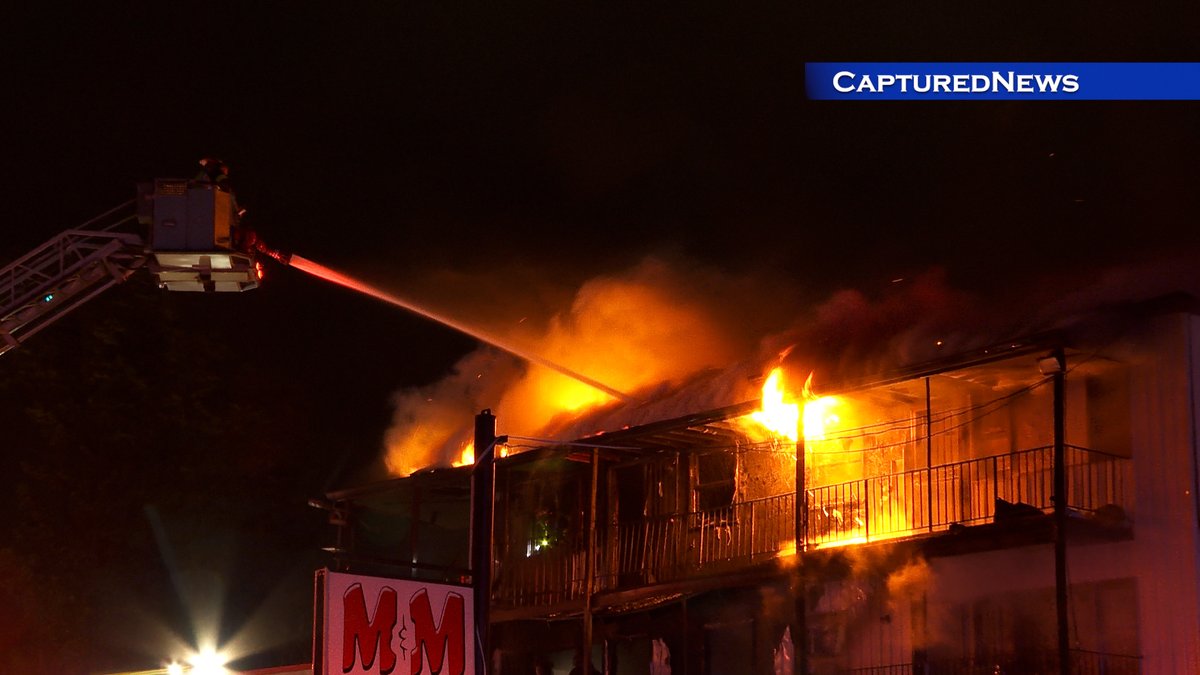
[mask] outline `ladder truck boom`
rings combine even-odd
[[[0,270],[0,355],[20,345],[36,333],[105,290],[126,280],[144,266],[164,290],[223,292],[250,290],[257,287],[263,269],[257,259],[262,246],[240,223],[240,210],[228,186],[210,177],[194,179],[160,179],[138,184],[137,198],[109,210],[75,228],[65,230]]]

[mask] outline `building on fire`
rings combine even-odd
[[[1109,311],[1041,334],[901,369],[867,381],[837,383],[803,402],[797,434],[769,433],[754,417],[759,401],[681,416],[556,444],[507,442],[495,460],[489,615],[490,673],[569,672],[581,646],[600,673],[753,673],[987,673],[1170,674],[1200,671],[1200,492],[1197,451],[1200,416],[1200,307],[1186,298]],[[360,573],[459,582],[470,579],[471,467],[422,471],[407,478],[330,494],[338,529],[335,566]]]

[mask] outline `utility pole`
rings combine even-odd
[[[476,459],[472,476],[471,562],[472,580],[474,591],[474,616],[476,632],[475,674],[485,675],[488,671],[490,612],[489,613],[492,558],[493,520],[493,509],[495,496],[494,447],[496,443],[496,419],[490,409],[484,409],[475,417],[474,444]]]
[[[803,553],[806,541],[807,503],[806,480],[806,444],[802,425],[795,446],[796,457],[795,480],[795,511],[794,530],[796,562],[795,569],[796,575],[794,609],[795,615],[794,652],[793,667],[796,675],[807,675],[808,669],[806,607],[807,591],[803,561]]]

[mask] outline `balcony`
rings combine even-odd
[[[1015,453],[959,462],[809,489],[805,539],[805,548],[864,543],[931,533],[1053,511],[1053,447],[1043,447]],[[1068,505],[1076,514],[1088,517],[1116,517],[1114,506],[1126,509],[1126,488],[1130,481],[1128,459],[1069,445],[1065,451]]]
[[[1053,447],[1043,447],[1014,453],[974,459],[807,489],[801,551],[903,538],[926,537],[958,528],[1052,513]],[[621,522],[597,529],[592,592],[601,593],[724,575],[795,553],[795,493],[789,493],[705,510]],[[576,604],[586,595],[587,557],[585,550],[549,549],[496,565],[493,597],[498,606],[541,607]],[[1122,518],[1129,507],[1130,465],[1129,459],[1070,445],[1065,453],[1069,508],[1078,518],[1109,522]]]

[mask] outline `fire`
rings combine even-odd
[[[763,386],[761,410],[751,413],[751,419],[776,434],[795,442],[799,441],[801,415],[799,404],[788,402],[782,382],[782,368],[777,367],[770,374]],[[807,409],[805,418],[807,422]]]
[[[712,310],[665,264],[650,260],[623,274],[593,279],[579,289],[572,304],[539,328],[526,321],[494,330],[506,340],[518,342],[537,355],[633,396],[666,383],[679,382],[698,372],[724,365],[735,359],[735,347]],[[395,399],[394,425],[385,438],[387,467],[393,475],[404,476],[422,467],[466,462],[462,444],[470,438],[470,416],[481,408],[492,407],[501,426],[498,432],[551,437],[596,407],[621,403],[612,395],[540,365],[524,363],[485,349],[463,357],[450,377],[427,387],[400,392]]]
[[[860,535],[847,535],[846,537],[837,539],[832,541],[823,542],[815,545],[814,548],[825,549],[852,546],[868,543],[867,537]],[[857,532],[861,531],[861,528],[854,531]],[[899,534],[895,536],[903,536]]]
[[[726,364],[732,355],[714,318],[701,305],[688,302],[680,290],[671,289],[659,276],[665,273],[652,264],[634,271],[634,278],[595,278],[580,289],[569,312],[558,314],[538,341],[536,352],[630,394],[664,382],[677,381],[697,371]],[[613,398],[604,392],[545,368],[532,368],[506,391],[496,410],[503,425],[523,431],[544,429],[560,414],[578,415],[596,407],[615,402]]]
[[[806,401],[803,413],[803,428],[806,441],[812,441],[825,440],[828,432],[839,427],[841,419],[833,410],[841,405],[841,399],[835,396],[829,396],[817,397],[812,390],[813,373],[809,373],[803,388],[803,394]]]
[[[464,445],[458,457],[458,459],[452,462],[452,467],[457,467],[474,465],[476,460],[473,440]],[[509,445],[499,444],[495,446],[495,455],[497,459],[502,459],[510,455]]]
[[[806,380],[803,390],[804,403],[791,402],[785,388],[782,367],[776,367],[769,375],[762,388],[762,401],[760,410],[750,414],[752,420],[774,434],[794,442],[798,441],[802,432],[806,441],[825,440],[830,431],[837,428],[842,420],[835,411],[842,403],[837,396],[816,396],[811,391],[812,373]]]
[[[796,555],[797,551],[796,541],[793,539],[785,542],[780,545],[779,549],[776,553],[776,558],[783,558]]]
[[[766,430],[774,436],[795,443],[803,436],[806,453],[806,485],[810,513],[823,513],[837,522],[836,526],[818,535],[806,545],[821,548],[858,545],[873,540],[910,536],[907,514],[897,508],[902,499],[903,486],[889,487],[878,492],[836,489],[838,485],[853,485],[869,476],[863,467],[871,461],[881,461],[890,444],[885,440],[867,441],[868,435],[857,429],[866,415],[874,415],[858,401],[852,407],[848,399],[836,396],[818,396],[812,392],[812,374],[805,380],[799,403],[788,396],[782,367],[771,370],[762,388],[761,409],[748,415],[747,433]],[[795,541],[783,543],[776,556],[783,559],[796,553]],[[869,523],[857,514],[861,508],[871,514]]]
[[[459,467],[475,464],[474,441],[467,443],[463,448],[457,460],[451,463],[453,467]]]

